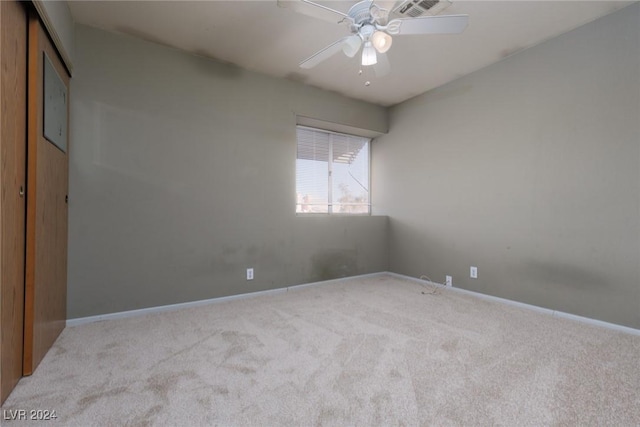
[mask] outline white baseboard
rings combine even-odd
[[[267,290],[202,300],[139,309],[98,315],[79,318],[69,319],[66,322],[66,326],[70,327],[99,321],[120,319],[145,315],[147,314],[171,311],[208,305],[239,299],[255,297],[265,295],[273,295],[307,287],[330,284],[347,280],[358,279],[378,276],[386,274],[386,272],[378,272],[348,277],[291,286]]]
[[[640,335],[640,329],[633,328],[581,316],[524,303],[459,288],[453,287],[447,287],[442,284],[396,273],[388,272],[389,275],[414,281],[424,284],[429,284],[439,286],[445,289],[460,293],[471,295],[482,299],[506,304],[546,314],[555,317],[568,319],[592,325],[606,328],[635,335]]]
[[[454,287],[447,287],[442,284],[392,272],[380,272],[315,282],[261,291],[182,303],[153,307],[72,319],[66,321],[66,326],[75,326],[99,321],[119,319],[140,316],[152,313],[157,313],[214,304],[238,299],[249,298],[265,295],[273,295],[307,287],[323,285],[345,281],[385,275],[411,280],[423,284],[429,284],[437,286],[456,292],[470,295],[487,300],[506,304],[542,313],[555,317],[568,319],[635,335],[640,335],[640,330],[629,327],[598,320],[550,309],[472,291]]]

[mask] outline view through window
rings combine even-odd
[[[369,159],[370,139],[357,136],[343,134],[305,127],[297,126],[297,154],[296,167],[297,213],[361,214],[370,214],[369,181]]]

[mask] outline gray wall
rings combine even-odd
[[[640,329],[640,5],[634,5],[392,108],[390,118],[390,133],[375,142],[373,156],[373,181],[375,213],[389,215],[390,270],[412,276],[427,275],[434,281],[443,282],[446,274],[453,275],[454,286],[620,324]],[[469,266],[478,266],[479,279],[469,279]]]
[[[68,318],[78,317],[256,291],[337,277],[388,270],[387,217],[295,217],[295,169],[296,141],[294,113],[323,120],[383,132],[387,130],[387,110],[285,80],[272,78],[135,39],[81,26],[76,28],[75,72],[71,84],[71,117]],[[255,268],[255,281],[245,281],[245,268]]]
[[[68,6],[67,1],[57,1],[37,0],[33,2],[54,41],[56,47],[61,55],[64,62],[67,67],[73,76],[74,56],[74,47],[75,43],[74,36],[74,21]]]

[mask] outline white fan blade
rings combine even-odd
[[[437,15],[435,16],[427,16],[412,18],[407,18],[395,19],[389,22],[387,32],[390,34],[408,35],[417,34],[451,34],[460,33],[464,31],[468,24],[468,15]]]
[[[377,53],[377,63],[373,65],[374,72],[376,77],[380,78],[386,76],[390,71],[391,67],[386,53]]]
[[[349,37],[349,35],[335,42],[321,50],[316,53],[310,57],[306,59],[299,64],[300,68],[309,69],[317,65],[342,50],[342,46]]]
[[[296,12],[302,14],[333,23],[339,23],[345,19],[346,19],[350,22],[351,20],[348,15],[342,12],[320,4],[307,0],[277,0],[277,4],[279,7],[291,9]]]

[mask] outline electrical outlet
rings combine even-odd
[[[253,280],[254,278],[254,269],[252,268],[247,268],[246,273],[246,280]]]
[[[446,278],[446,283],[445,281],[446,286],[451,287],[452,285],[452,276],[447,275]]]
[[[470,277],[476,279],[477,279],[478,275],[478,271],[477,267],[473,266],[471,266],[470,269]]]

